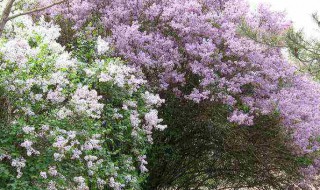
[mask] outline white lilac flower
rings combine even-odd
[[[29,45],[27,40],[25,39],[16,38],[16,39],[9,40],[7,43],[5,43],[4,47],[1,48],[1,52],[3,52],[4,58],[4,59],[9,61],[12,62],[17,63],[17,67],[20,68],[24,68],[26,67],[26,63],[28,60],[28,53],[29,55],[31,51],[31,47]]]
[[[45,179],[47,179],[47,173],[45,172],[40,172],[40,176]]]
[[[54,142],[52,146],[58,148],[60,148],[60,149],[66,146],[69,141],[70,140],[66,139],[62,136],[58,136],[55,143]]]
[[[17,178],[20,178],[21,177],[23,173],[22,174],[21,169],[25,167],[26,165],[26,161],[25,159],[21,157],[22,158],[13,159],[11,163],[11,166],[15,167],[17,171],[18,175],[17,173]]]
[[[73,112],[69,109],[65,108],[67,107],[62,107],[57,113],[57,118],[60,119],[64,119],[69,116],[72,116],[73,114]]]
[[[138,158],[140,162],[140,171],[143,173],[148,172],[148,168],[147,170],[146,166],[148,163],[146,160],[146,155],[141,155],[143,156],[139,156]]]
[[[100,150],[102,148],[100,144],[99,145],[100,141],[101,140],[95,139],[89,139],[89,140],[85,142],[82,146],[82,150],[94,150],[92,149]]]
[[[23,132],[27,134],[29,134],[33,132],[34,132],[35,128],[33,127],[26,126],[22,128]]]
[[[130,121],[132,126],[134,127],[138,127],[141,121],[139,118],[139,115],[137,111],[133,111],[130,115]]]
[[[89,186],[88,188],[85,182],[85,178],[81,176],[77,177],[74,177],[74,180],[77,184],[77,190],[89,190]]]
[[[148,126],[156,128],[162,129],[166,128],[165,125],[160,125],[158,128],[158,124],[163,121],[163,119],[159,119],[158,116],[158,111],[153,109],[151,110],[146,114],[145,115],[145,119],[147,126]]]
[[[27,152],[27,155],[30,156],[33,154],[37,155],[41,153],[40,152],[36,150],[33,148],[32,149],[33,142],[28,140],[26,140],[19,146],[26,148]]]
[[[99,101],[101,98],[101,96],[98,96],[98,95],[97,91],[93,90],[89,90],[89,87],[87,86],[82,86],[84,87],[79,87],[73,95],[71,101],[69,102],[74,105],[75,109],[76,112],[80,114],[85,114],[93,118],[100,118],[100,115],[104,106],[104,104],[99,103]]]
[[[121,183],[115,181],[114,177],[111,177],[109,180],[109,186],[115,190],[121,190],[123,186]]]
[[[57,171],[55,166],[51,166],[50,168],[49,166],[48,174],[52,176],[57,176],[58,175],[58,171]]]
[[[72,68],[76,66],[76,61],[72,59],[71,58],[70,54],[67,52],[62,52],[64,53],[60,54],[56,61],[55,66],[58,69],[65,69]]]
[[[61,91],[62,91],[62,88],[60,88],[54,91],[50,90],[47,95],[47,100],[49,100],[54,103],[60,103],[64,101],[65,99],[65,97]]]
[[[59,153],[54,153],[54,160],[57,161],[62,161],[62,158],[64,158],[64,155]]]
[[[48,190],[58,190],[56,187],[56,182],[55,182],[51,180],[48,184],[47,189]]]
[[[103,189],[106,184],[107,184],[105,180],[103,180],[100,178],[97,179],[97,184],[99,189]]]
[[[73,153],[71,159],[79,159],[81,154],[83,153],[78,149],[75,149],[71,152]]]
[[[161,97],[157,94],[155,95],[147,91],[143,94],[143,97],[147,105],[151,106],[153,105],[160,106],[163,102],[164,104],[165,100],[160,98]]]
[[[106,41],[101,38],[101,37],[100,35],[97,39],[97,51],[99,55],[101,55],[108,52],[110,48],[110,46],[109,42]]]

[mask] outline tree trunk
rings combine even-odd
[[[1,16],[0,25],[0,37],[1,37],[6,24],[8,20],[9,15],[11,11],[13,4],[15,0],[9,0]]]

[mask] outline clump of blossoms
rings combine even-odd
[[[14,20],[8,25],[5,38],[1,38],[0,49],[0,83],[1,91],[0,98],[5,97],[8,103],[7,111],[8,119],[5,125],[1,126],[0,145],[0,170],[6,173],[1,176],[1,181],[5,181],[0,187],[8,189],[77,189],[81,190],[96,189],[140,189],[140,184],[148,174],[146,152],[152,140],[151,135],[154,129],[163,130],[166,126],[160,124],[161,120],[157,115],[156,107],[160,106],[164,101],[158,96],[144,90],[145,81],[143,74],[136,68],[127,67],[120,59],[100,56],[102,52],[109,50],[108,43],[98,38],[97,52],[93,52],[96,59],[89,63],[79,61],[56,42],[60,29],[52,23],[46,23],[43,18],[35,25],[30,18],[26,16]]]
[[[156,87],[160,91],[173,91],[179,97],[188,99],[198,103],[205,102],[222,102],[230,107],[229,121],[241,125],[252,125],[256,116],[261,115],[272,114],[277,110],[283,118],[282,123],[294,141],[297,155],[304,155],[318,152],[319,148],[320,124],[318,119],[320,115],[318,97],[319,85],[315,84],[306,77],[295,74],[295,69],[283,58],[280,47],[271,47],[258,41],[268,37],[283,35],[292,24],[285,19],[284,13],[272,12],[267,6],[261,5],[255,13],[250,12],[248,3],[244,0],[166,0],[162,1],[148,0],[115,0],[111,1],[99,0],[89,0],[83,1],[73,0],[68,3],[69,7],[63,6],[54,7],[49,13],[62,12],[65,17],[73,19],[76,23],[75,28],[80,28],[98,17],[100,26],[104,27],[108,34],[108,40],[115,50],[116,55],[123,57],[136,68],[144,70],[151,86]],[[257,39],[251,39],[239,34],[239,30],[244,24],[256,32]],[[304,97],[302,93],[308,94]]]

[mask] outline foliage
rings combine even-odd
[[[286,38],[286,44],[288,48],[289,52],[291,56],[299,66],[299,69],[304,72],[306,72],[317,78],[320,78],[319,74],[320,68],[319,68],[320,46],[319,41],[315,39],[307,39],[304,35],[302,30],[298,31],[292,29],[287,33]],[[317,14],[314,14],[313,17],[316,22],[319,23]]]

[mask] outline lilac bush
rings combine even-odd
[[[40,19],[39,23],[34,23],[30,17],[24,16],[12,21],[6,28],[6,37],[1,38],[0,47],[1,60],[0,65],[0,92],[1,106],[5,107],[6,117],[1,118],[0,152],[1,188],[10,189],[77,189],[81,190],[110,188],[115,189],[140,189],[141,183],[147,177],[147,159],[145,155],[152,142],[152,131],[157,130],[163,130],[167,126],[159,124],[163,121],[158,117],[156,108],[164,102],[160,97],[145,90],[146,79],[139,70],[125,65],[119,58],[110,58],[99,55],[109,50],[108,43],[100,39],[91,42],[94,46],[93,56],[97,59],[91,62],[81,62],[56,41],[59,36],[60,28],[53,24]]]
[[[300,155],[309,155],[313,160],[319,149],[319,92],[320,86],[308,77],[298,73],[292,64],[285,60],[279,47],[271,47],[258,40],[275,36],[282,36],[291,26],[291,22],[287,21],[283,13],[273,12],[265,5],[261,5],[256,12],[249,11],[249,4],[243,0],[206,0],[202,1],[194,0],[98,0],[71,0],[64,5],[55,7],[46,12],[55,15],[61,13],[64,17],[75,21],[74,29],[88,28],[102,34],[115,51],[115,55],[127,60],[129,64],[143,71],[147,77],[149,85],[160,92],[172,91],[179,97],[198,102],[221,102],[231,107],[229,121],[242,125],[253,125],[253,120],[256,116],[271,114],[276,111],[280,113],[284,129],[291,135],[296,147],[295,154]],[[240,29],[244,24],[256,33],[257,41],[242,35]],[[313,171],[318,171],[316,161],[314,166],[308,166]]]

